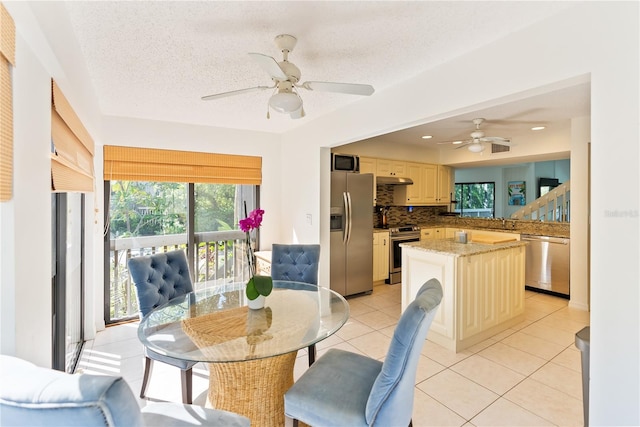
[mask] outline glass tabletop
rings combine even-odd
[[[138,336],[142,343],[151,350],[160,354],[184,360],[202,362],[237,362],[281,355],[307,347],[330,336],[343,326],[349,317],[349,305],[341,295],[327,288],[303,283],[274,280],[274,289],[266,299],[265,308],[256,310],[248,309],[244,283],[236,283],[206,288],[178,297],[148,313],[141,321],[138,330]]]

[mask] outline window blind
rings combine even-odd
[[[94,142],[89,134],[56,83],[52,80],[51,136],[54,147],[51,157],[52,192],[90,192],[94,191],[93,158],[94,154]]]
[[[13,113],[12,109],[13,105],[12,98],[13,94],[12,85],[12,67],[15,66],[15,26],[12,18],[6,10],[4,6],[0,3],[0,117],[0,201],[7,201],[11,199],[13,185],[12,181],[13,173]]]
[[[260,185],[262,180],[262,157],[235,155],[156,149],[115,146],[104,146],[104,180],[130,180],[139,181],[235,184]]]

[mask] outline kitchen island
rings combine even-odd
[[[525,262],[525,250],[526,242],[514,241],[499,243],[459,243],[450,238],[441,240],[429,240],[402,244],[402,311],[411,302],[422,285],[431,278],[436,278],[441,282],[443,289],[443,298],[427,338],[455,352],[459,352],[488,338],[524,320]]]

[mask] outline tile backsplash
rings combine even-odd
[[[441,212],[448,212],[448,206],[417,206],[413,207],[411,213],[408,206],[393,206],[393,185],[377,185],[377,190],[376,195],[377,201],[377,205],[374,209],[373,222],[374,227],[378,227],[382,226],[382,216],[381,209],[388,206],[388,212],[387,216],[389,225],[404,224],[420,224],[432,222],[436,219]]]

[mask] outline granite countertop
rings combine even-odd
[[[512,248],[525,246],[529,243],[522,241],[513,241],[509,242],[492,244],[470,243],[460,243],[456,242],[452,239],[438,239],[434,240],[425,240],[418,242],[403,243],[399,245],[404,248],[409,248],[419,250],[426,252],[462,257],[491,252]]]
[[[426,223],[418,224],[423,228],[444,227],[462,229],[472,229],[521,234],[541,235],[545,236],[570,238],[570,223],[560,223],[524,220],[505,219],[503,224],[501,219],[474,218],[446,217],[442,217]]]

